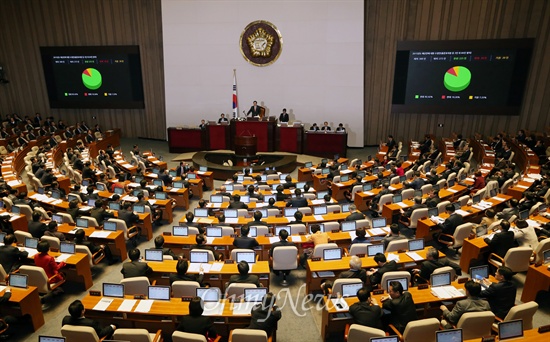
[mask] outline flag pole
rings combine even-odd
[[[233,93],[232,97],[233,115],[233,119],[237,119],[239,111],[238,110],[238,101],[237,92],[236,73],[236,69],[233,69]]]

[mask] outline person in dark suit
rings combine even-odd
[[[253,105],[251,106],[249,110],[246,114],[247,117],[250,114],[252,114],[252,117],[256,117],[260,115],[260,111],[261,107],[257,105],[257,101],[253,101]]]
[[[281,320],[282,314],[279,309],[275,304],[276,296],[269,292],[264,297],[261,304],[257,304],[252,308],[251,313],[251,322],[247,329],[253,329],[262,330],[267,333],[268,337],[272,335],[277,326],[277,321]]]
[[[35,238],[39,238],[40,239],[44,234],[44,233],[47,229],[47,228],[46,224],[40,221],[42,215],[39,211],[34,211],[32,214],[32,220],[33,221],[28,224],[28,230],[31,235]]]
[[[422,203],[422,197],[419,196],[414,198],[414,202],[413,206],[410,207],[405,210],[402,210],[402,215],[407,219],[411,217],[413,211],[417,209],[423,208],[427,208],[427,205]]]
[[[233,209],[248,209],[248,206],[244,203],[240,201],[240,195],[236,194],[233,197],[233,202],[230,203],[228,208]]]
[[[506,254],[509,249],[514,247],[514,233],[511,231],[509,231],[510,227],[510,223],[508,221],[502,220],[500,224],[500,232],[494,234],[493,239],[485,238],[485,241],[489,247],[491,253],[494,253],[498,255],[503,258]]]
[[[421,144],[419,148],[420,150],[420,154],[423,155],[429,152],[431,148],[432,142],[432,141],[429,135],[425,135],[425,139]]]
[[[362,288],[357,291],[357,297],[359,301],[353,304],[349,308],[349,313],[353,318],[355,323],[358,324],[378,329],[382,329],[381,319],[382,315],[382,311],[376,300],[370,296],[370,291],[366,288]]]
[[[138,221],[139,217],[139,216],[132,211],[131,208],[132,204],[129,202],[125,202],[122,206],[121,210],[118,211],[118,219],[124,220],[127,226],[128,227],[132,226]]]
[[[114,213],[106,210],[103,207],[104,202],[100,199],[99,199],[95,201],[95,207],[91,209],[90,214],[90,216],[96,219],[97,223],[101,226],[105,220],[115,217]]]
[[[362,267],[362,262],[360,258],[356,256],[352,256],[349,261],[350,269],[345,271],[341,272],[338,278],[341,279],[359,279],[364,285],[367,280],[367,273]],[[326,296],[332,293],[332,287],[333,285],[331,281],[326,281],[321,284],[321,288]]]
[[[229,122],[230,121],[226,118],[224,113],[221,113],[220,118],[218,120],[218,124],[225,123]]]
[[[440,232],[443,234],[453,235],[457,227],[463,223],[463,219],[461,215],[455,213],[455,209],[453,205],[451,204],[450,204],[445,207],[446,212],[450,215],[449,216],[443,223],[439,225],[442,231]]]
[[[245,225],[245,226],[241,227],[241,236],[235,238],[233,244],[236,248],[251,249],[253,250],[255,247],[259,246],[259,244],[256,239],[252,237],[248,237],[248,236],[250,229],[249,227]]]
[[[387,325],[391,324],[395,327],[402,333],[409,322],[418,319],[414,302],[412,296],[409,292],[404,292],[401,282],[395,281],[391,281],[388,290],[389,296],[380,298],[383,304],[382,308],[390,312],[390,314],[382,316],[382,321]]]
[[[256,226],[265,226],[269,225],[265,222],[261,220],[263,216],[261,212],[257,210],[256,210],[253,215],[254,220],[247,223],[246,225],[247,227]]]
[[[481,286],[479,283],[475,283],[472,279],[465,283],[465,287],[467,298],[457,302],[451,312],[445,305],[441,305],[442,315],[444,319],[441,321],[441,325],[446,329],[452,329],[454,324],[456,325],[464,313],[471,312],[491,311],[491,308],[488,302],[480,298],[479,298],[481,291]]]
[[[331,127],[329,126],[328,122],[325,121],[323,125],[322,127],[321,125],[321,131],[331,131]]]
[[[189,274],[187,273],[189,265],[189,261],[182,259],[178,259],[176,267],[176,273],[171,273],[169,278],[171,286],[174,281],[194,281],[198,282],[201,286],[204,278],[204,273],[200,272],[198,275],[194,274]]]
[[[64,317],[62,321],[62,326],[68,325],[77,326],[83,326],[92,327],[95,331],[98,337],[102,339],[106,337],[110,337],[114,332],[116,330],[116,326],[112,324],[108,326],[102,328],[96,320],[89,319],[84,316],[85,310],[84,306],[80,300],[74,300],[70,305],[68,310],[70,315]]]
[[[221,253],[217,253],[212,246],[206,244],[207,241],[205,235],[200,234],[195,236],[196,243],[197,244],[193,245],[192,249],[198,249],[202,250],[211,251],[214,256],[215,260],[223,260],[223,254]]]
[[[162,249],[163,253],[163,255],[167,255],[171,256],[173,260],[177,260],[178,258],[170,248],[166,248],[164,247],[164,243],[165,241],[163,236],[161,234],[154,239],[155,249]]]
[[[147,276],[152,273],[152,269],[150,268],[146,262],[140,262],[140,250],[136,248],[129,250],[128,254],[130,261],[123,264],[121,272],[125,278],[129,278],[143,276]]]
[[[289,121],[289,115],[286,110],[286,108],[283,108],[282,112],[279,117],[279,122],[288,123]]]
[[[308,206],[308,202],[306,198],[302,196],[301,190],[297,188],[294,190],[296,198],[292,198],[286,203],[286,207],[306,207]]]
[[[400,235],[400,230],[399,225],[394,223],[390,225],[390,233],[386,236],[381,241],[384,245],[384,249],[386,249],[390,242],[396,240],[401,240],[406,239],[406,237]]]
[[[4,238],[4,245],[0,247],[0,263],[8,274],[14,271],[19,268],[23,261],[25,261],[28,256],[28,251],[22,251],[18,248],[12,245],[15,241],[15,236],[12,234],[7,234]]]
[[[26,146],[28,144],[28,140],[26,139],[25,138],[24,133],[20,133],[19,137],[17,138],[17,142],[19,146]]]
[[[234,275],[230,276],[228,283],[228,285],[234,283],[247,283],[254,284],[258,287],[262,287],[259,281],[259,277],[255,275],[251,275],[248,273],[250,269],[249,265],[245,260],[241,261],[237,264],[237,268],[239,273],[239,275]]]
[[[370,284],[375,285],[380,284],[382,277],[384,273],[397,270],[397,263],[393,260],[388,262],[385,255],[382,253],[378,253],[374,256],[374,260],[377,264],[379,268],[376,271],[372,268],[366,272],[368,277],[369,275]]]
[[[195,334],[199,334],[209,338],[207,339],[215,339],[217,335],[216,331],[213,327],[213,323],[210,317],[206,316],[202,316],[203,312],[203,303],[201,297],[194,297],[189,304],[189,315],[183,315],[176,329],[178,331]]]
[[[365,219],[365,215],[358,211],[355,204],[350,204],[349,209],[350,215],[347,216],[345,220],[348,221],[355,221],[363,219]]]
[[[276,201],[284,201],[288,199],[291,196],[284,193],[284,186],[280,184],[276,187]]]
[[[287,241],[289,234],[287,230],[282,228],[279,232],[279,241],[272,244],[270,249],[269,251],[270,259],[272,259],[274,249],[281,246],[296,246],[295,243]],[[278,276],[281,272],[278,270],[273,270],[273,273]],[[282,271],[288,275],[291,271]]]
[[[420,171],[415,171],[414,173],[413,180],[410,182],[405,182],[404,186],[405,185],[409,187],[407,188],[412,188],[415,190],[420,190],[421,188],[425,183],[425,181],[419,176],[421,176]]]
[[[426,281],[429,281],[430,277],[435,270],[439,268],[448,266],[452,267],[457,275],[461,275],[461,269],[459,265],[450,261],[446,258],[439,259],[439,251],[435,248],[429,248],[426,254],[426,259],[421,265],[421,269],[413,269],[412,272],[419,275],[421,277],[416,279],[418,283],[426,283]]]
[[[75,233],[74,238],[75,236],[74,242],[78,245],[82,245],[88,248],[92,255],[102,250],[103,250],[106,259],[110,265],[115,263],[112,253],[110,249],[107,245],[97,245],[90,241],[86,239],[85,232],[83,229],[78,229]]]
[[[489,287],[481,291],[480,297],[487,299],[491,308],[491,311],[498,317],[504,319],[515,303],[516,294],[517,290],[516,285],[512,282],[513,272],[509,267],[501,266],[496,270],[495,277],[498,282],[496,283],[492,283],[486,279],[482,280],[485,284],[490,284]]]

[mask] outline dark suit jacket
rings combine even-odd
[[[453,212],[441,225],[442,233],[445,234],[453,235],[457,227],[463,223],[463,219],[461,215],[454,213]]]
[[[280,310],[278,308],[273,310],[268,307],[264,308],[261,304],[257,304],[252,308],[251,315],[251,322],[248,328],[251,329],[255,329],[264,330],[269,337],[276,328],[277,326],[277,321],[281,319],[282,315]]]
[[[391,312],[389,319],[389,323],[393,325],[402,333],[409,322],[417,319],[417,315],[415,305],[411,295],[409,292],[403,292],[399,298],[391,299],[386,300],[383,304],[383,309],[387,310]]]
[[[240,201],[236,202],[231,202],[228,208],[233,209],[248,209],[248,206],[244,203]]]
[[[196,316],[185,315],[181,319],[176,329],[178,331],[190,333],[198,334],[206,336],[207,332],[209,337],[214,337],[217,335],[215,329],[213,329],[213,324],[211,318],[207,316]]]
[[[453,324],[457,324],[463,314],[469,312],[473,312],[490,311],[491,309],[487,301],[481,299],[476,297],[469,297],[459,301],[454,306],[452,311],[444,311],[443,316],[449,323]]]
[[[393,271],[397,271],[397,266],[396,262],[392,260],[392,261],[387,262],[384,266],[380,267],[377,271],[370,276],[370,280],[371,284],[379,284],[381,281],[382,277],[385,272]]]
[[[43,233],[47,230],[47,226],[44,223],[39,221],[37,222],[31,221],[28,225],[28,230],[34,238],[40,238],[45,234]]]
[[[379,306],[371,305],[366,302],[356,302],[349,307],[349,312],[354,319],[355,323],[379,329],[382,329],[381,318],[382,314],[382,310]]]
[[[461,269],[459,265],[450,261],[446,258],[435,260],[428,260],[424,261],[421,265],[420,272],[420,276],[424,279],[429,280],[432,273],[437,269],[443,267],[448,266],[452,267],[455,271],[457,275],[461,275]],[[419,282],[423,282],[421,279]]]
[[[245,236],[241,236],[234,239],[234,241],[233,245],[238,248],[249,249],[253,249],[259,245],[256,239],[252,237]]]
[[[354,212],[347,216],[345,220],[348,221],[355,221],[360,220],[365,218],[365,214],[364,216],[361,212]]]
[[[367,275],[365,269],[361,269],[357,271],[353,270],[349,269],[351,270],[347,270],[340,273],[339,278],[348,279],[355,278],[359,279],[364,283],[366,283],[367,277]]]
[[[74,318],[71,316],[65,316],[62,321],[62,326],[67,325],[92,327],[95,331],[99,338],[101,338],[112,335],[114,331],[110,325],[103,328],[101,328],[98,322],[84,317],[80,318]]]
[[[271,256],[273,256],[273,251],[276,247],[283,246],[296,246],[295,243],[284,240],[283,240],[273,243],[270,249],[269,254]]]
[[[118,219],[124,220],[128,228],[129,227],[133,225],[138,221],[139,217],[131,211],[125,210],[119,210],[118,213]]]
[[[295,198],[289,199],[291,200],[287,202],[286,207],[307,207],[308,205],[307,199],[304,197],[298,197],[300,198]]]
[[[90,216],[96,219],[96,220],[99,225],[103,225],[104,220],[115,217],[114,216],[114,214],[106,211],[105,209],[101,208],[96,208],[94,207],[90,212]]]
[[[280,122],[287,122],[289,121],[289,117],[288,113],[281,113],[279,119]]]
[[[235,283],[247,283],[254,284],[258,287],[261,287],[258,276],[249,274],[247,275],[241,276],[239,273],[238,275],[234,275],[230,276],[228,283],[228,284]]]
[[[486,238],[485,241],[489,246],[491,252],[496,254],[500,256],[500,257],[504,257],[506,253],[509,249],[514,247],[514,233],[511,231],[504,232],[504,231],[494,235],[492,239],[490,240]]]
[[[123,274],[124,278],[128,278],[142,276],[148,276],[151,272],[152,274],[152,269],[150,268],[146,262],[132,261],[134,262],[128,262],[124,263],[121,272]]]
[[[25,251],[24,252],[20,251],[17,247],[11,246],[7,246],[3,245],[5,246],[0,246],[0,263],[4,269],[8,273],[13,271],[19,267],[20,263],[26,259],[29,253]]]
[[[260,108],[262,108],[258,105],[255,106],[257,107],[251,106],[250,108],[246,115],[248,116],[251,112],[253,117],[261,115],[260,114]]]
[[[517,289],[513,283],[509,281],[501,281],[503,282],[495,283],[491,284],[487,289],[481,292],[480,297],[487,299],[491,308],[491,311],[498,317],[504,319],[508,313],[511,308],[515,305],[515,301]]]

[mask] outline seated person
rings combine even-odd
[[[365,219],[365,215],[358,211],[356,206],[355,204],[351,204],[350,203],[349,208],[350,215],[347,216],[345,220],[348,221],[355,221],[363,219]]]
[[[49,255],[50,246],[48,241],[39,241],[37,248],[38,254],[34,258],[34,262],[36,266],[43,268],[48,278],[48,282],[51,284],[54,284],[63,280],[64,276],[58,271],[66,265],[65,261],[58,264],[55,260],[55,258]]]
[[[343,123],[339,123],[338,127],[336,128],[336,132],[338,132],[345,133],[346,131],[345,127],[344,127]]]
[[[323,124],[323,126],[321,128],[322,131],[331,131],[331,127],[329,125],[327,121],[326,120]]]
[[[350,246],[356,243],[368,243],[370,239],[366,237],[366,230],[362,227],[357,227],[355,233],[356,233],[356,237],[352,240]]]
[[[379,268],[375,271],[372,267],[367,273],[371,286],[380,284],[382,277],[384,273],[397,270],[397,265],[395,261],[387,261],[386,256],[382,253],[378,253],[374,256],[374,260],[377,264]]]
[[[491,308],[488,302],[480,298],[479,298],[481,291],[481,285],[471,280],[470,280],[465,283],[465,287],[467,298],[457,302],[451,311],[444,305],[440,306],[443,318],[440,324],[446,329],[452,329],[458,322],[463,314],[467,312],[472,312],[491,311]]]
[[[171,256],[173,260],[177,260],[178,258],[170,248],[164,248],[164,238],[161,234],[154,239],[155,249],[162,249],[163,253],[163,255],[167,255]]]
[[[303,220],[303,213],[299,210],[295,212],[293,216],[294,216],[294,220],[289,222],[289,224],[304,224],[302,220]]]
[[[276,188],[276,201],[285,201],[288,197],[291,197],[283,192],[285,188],[284,187],[282,184],[279,184]]]
[[[145,262],[141,262],[140,257],[140,250],[136,248],[132,248],[128,253],[129,259],[130,257],[130,262],[123,263],[122,267],[121,272],[125,278],[129,278],[143,276],[147,276],[151,274],[152,270],[150,266]]]
[[[182,317],[176,329],[178,331],[189,333],[202,335],[210,339],[214,340],[217,335],[216,331],[213,326],[212,319],[207,316],[203,316],[203,303],[201,297],[194,297],[189,304],[189,314]]]
[[[362,283],[366,283],[367,279],[367,275],[366,271],[362,267],[362,263],[361,259],[357,256],[352,256],[349,261],[350,270],[345,271],[341,272],[338,278],[342,279],[346,279],[355,278],[360,279]],[[325,295],[332,293],[332,282],[328,281],[324,281],[326,282],[322,282],[321,287]]]
[[[305,268],[305,264],[308,258],[310,258],[313,253],[315,245],[324,244],[329,242],[329,238],[327,233],[321,231],[319,224],[314,224],[310,226],[311,235],[310,233],[306,243],[305,242],[302,246],[304,253],[300,258],[300,262],[301,266]]]
[[[103,225],[104,221],[110,218],[114,218],[115,216],[113,212],[105,210],[103,207],[104,203],[103,200],[99,199],[95,201],[94,209],[93,207],[90,212],[90,216],[96,219],[97,223],[101,226]]]
[[[362,288],[357,291],[357,296],[358,302],[356,302],[349,307],[349,314],[353,317],[354,323],[378,329],[382,329],[381,319],[382,311],[376,300],[377,299],[372,298],[370,291],[366,288]]]
[[[280,310],[275,304],[276,298],[277,296],[270,292],[263,297],[262,303],[257,304],[252,308],[251,315],[251,324],[246,328],[253,329],[262,330],[266,332],[268,337],[272,335],[277,326],[277,322],[281,319],[282,315]]]
[[[495,277],[498,282],[494,283],[489,282],[487,278],[483,280],[486,284],[490,283],[489,287],[481,292],[479,296],[486,299],[489,303],[492,312],[498,317],[504,319],[510,310],[515,304],[516,293],[517,291],[516,285],[512,282],[513,272],[509,267],[501,266],[496,270]]]
[[[390,225],[390,233],[387,235],[382,239],[382,243],[384,244],[384,250],[386,249],[391,241],[398,240],[406,239],[406,237],[400,235],[400,230],[399,225],[394,223]]]
[[[415,305],[412,296],[409,292],[404,292],[401,282],[395,281],[391,281],[388,291],[389,295],[381,298],[383,304],[382,309],[385,311],[389,311],[390,314],[382,316],[382,320],[385,326],[391,324],[401,333],[403,333],[407,324],[411,321],[417,320],[417,314]]]
[[[32,216],[32,221],[28,223],[28,231],[34,238],[38,238],[40,239],[44,234],[47,229],[47,227],[45,223],[41,222],[42,215],[43,214],[38,211],[33,211]]]
[[[279,241],[272,244],[272,245],[269,251],[270,259],[271,261],[273,256],[273,252],[276,247],[285,246],[296,246],[295,243],[287,241],[289,234],[287,230],[282,228],[279,232]],[[276,270],[273,270],[274,274],[278,276],[280,271]],[[291,272],[289,271],[283,271],[284,273],[288,274]]]
[[[10,273],[16,270],[21,266],[22,262],[26,260],[28,256],[28,252],[20,250],[19,248],[13,245],[15,241],[15,236],[12,234],[7,234],[4,238],[4,245],[0,246],[0,263],[4,269],[6,273]]]
[[[100,251],[101,249],[105,253],[105,257],[109,264],[110,265],[114,264],[115,262],[110,249],[107,245],[97,245],[90,241],[86,239],[85,232],[83,229],[78,229],[75,233],[74,238],[75,236],[74,242],[78,245],[83,245],[88,248],[92,255]]]
[[[249,265],[246,261],[242,260],[237,264],[237,268],[239,273],[239,275],[234,275],[230,276],[228,283],[228,285],[232,284],[233,283],[247,283],[254,284],[258,287],[262,287],[262,286],[259,281],[259,279],[257,275],[251,275],[248,273],[250,269]]]
[[[256,239],[252,237],[248,237],[249,231],[250,233],[250,228],[246,225],[241,227],[241,236],[239,237],[234,238],[234,240],[233,244],[236,248],[251,249],[253,250],[255,247],[259,246],[259,244]]]
[[[187,260],[179,259],[177,263],[176,268],[177,274],[171,273],[169,278],[171,286],[174,281],[196,281],[202,286],[204,275],[202,271],[198,275],[192,274],[188,274],[187,271],[189,266],[189,262]]]
[[[291,198],[286,204],[286,207],[306,207],[308,206],[308,202],[306,198],[302,196],[302,193],[300,189],[297,188],[294,190],[295,194],[295,198]]]
[[[500,224],[500,230],[493,235],[492,240],[488,237],[484,239],[489,247],[490,253],[494,253],[503,258],[509,249],[514,247],[515,240],[514,239],[514,233],[511,231],[509,231],[510,227],[510,223],[506,220],[502,220]]]
[[[215,259],[219,261],[224,259],[223,258],[223,254],[221,253],[217,253],[213,247],[206,244],[207,242],[205,235],[201,234],[195,236],[196,244],[191,248],[194,249],[207,250],[212,252],[214,256]]]
[[[58,231],[58,225],[56,221],[50,221],[47,226],[47,230],[45,231],[44,236],[50,236],[58,238],[61,241],[65,241],[66,239],[65,235],[62,233]]]
[[[100,339],[106,338],[111,336],[116,329],[116,326],[113,324],[101,328],[98,322],[91,319],[89,319],[84,316],[85,312],[84,306],[80,300],[74,300],[70,305],[68,310],[70,315],[63,318],[62,322],[62,326],[66,325],[79,326],[85,326],[93,328]]]
[[[224,113],[221,113],[220,118],[219,117],[218,122],[219,124],[223,123],[227,123],[229,121],[228,118],[226,118]]]
[[[248,209],[248,206],[244,203],[240,201],[240,195],[236,194],[234,195],[233,196],[233,202],[230,203],[228,208],[233,209]]]
[[[439,251],[435,248],[429,248],[426,254],[426,261],[422,262],[420,269],[413,269],[411,273],[416,274],[420,275],[416,279],[416,283],[425,283],[429,281],[430,277],[435,270],[439,268],[448,266],[452,267],[457,275],[461,275],[461,269],[459,265],[450,261],[445,257],[441,259],[439,257]]]
[[[308,129],[311,131],[318,131],[320,130],[316,123],[312,123],[314,124]]]
[[[515,221],[516,226],[517,230],[514,234],[517,243],[519,247],[528,247],[535,251],[539,244],[537,234],[534,227],[529,225],[526,220],[519,219]]]
[[[267,226],[267,223],[261,220],[263,216],[261,211],[257,210],[256,210],[253,215],[254,220],[247,223],[246,226],[250,227],[253,226]]]

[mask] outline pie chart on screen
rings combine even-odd
[[[95,90],[102,86],[102,77],[101,73],[97,70],[93,68],[88,68],[83,71],[82,76],[82,80],[85,87],[91,90]]]
[[[448,69],[445,74],[444,79],[444,85],[446,89],[453,92],[457,92],[461,91],[465,89],[469,86],[471,79],[471,74],[470,70],[465,67],[461,66],[455,66]]]

